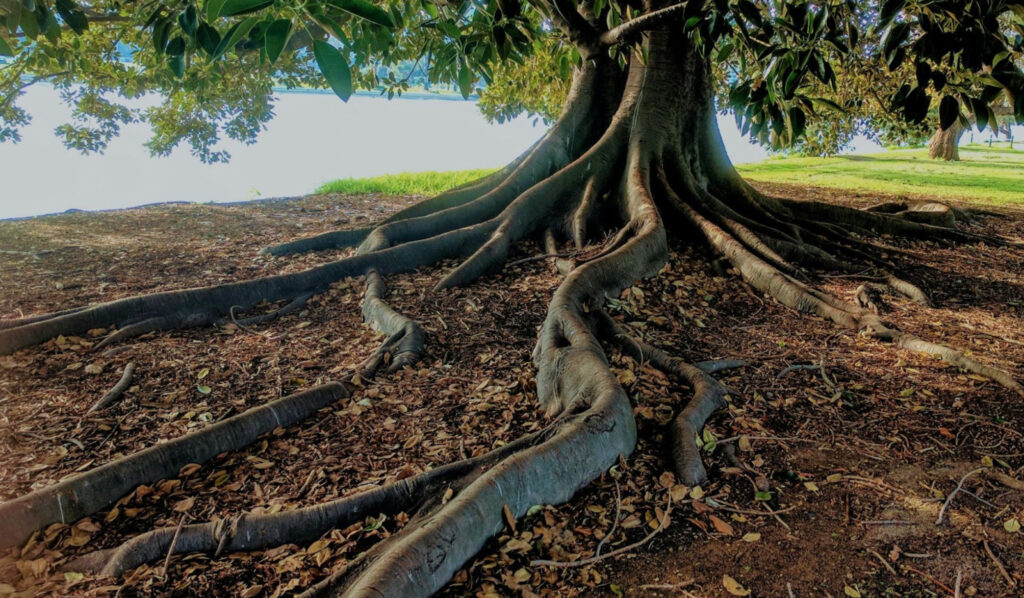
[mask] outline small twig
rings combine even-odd
[[[132,382],[135,366],[134,362],[129,362],[126,366],[122,376],[115,386],[112,388],[87,411],[88,414],[108,407],[119,399]]]
[[[954,587],[954,598],[961,598],[961,591],[962,575],[963,577],[962,571],[959,566],[957,569],[957,574]]]
[[[553,254],[549,253],[532,256],[512,261],[507,263],[506,267],[516,266],[525,263],[551,258],[557,258],[559,259],[571,257],[575,257],[582,254],[579,252],[569,252],[567,253],[557,253]]]
[[[795,364],[786,367],[777,374],[775,378],[778,379],[786,374],[794,371],[809,370],[821,370],[821,364]]]
[[[880,526],[897,525],[916,525],[916,522],[908,520],[875,520],[871,521],[865,521],[859,522],[863,525],[876,525]]]
[[[904,569],[911,571],[921,576],[930,581],[944,590],[950,594],[954,594],[954,591],[946,585],[936,579],[932,576],[925,572],[910,566],[904,565]]]
[[[774,517],[774,519],[780,523],[784,527],[789,531],[792,532],[792,528],[779,516],[779,511],[773,511],[766,503],[762,503],[763,508],[770,514]]]
[[[599,543],[595,552],[595,556],[600,556],[603,545],[610,539],[617,529],[621,513],[621,498],[619,485],[617,479],[613,477],[613,480],[615,484],[616,500],[616,509],[613,524],[610,530]]]
[[[626,553],[642,546],[649,542],[655,536],[667,527],[672,506],[671,494],[666,504],[666,510],[658,526],[640,541],[617,549],[600,556],[595,556],[580,560],[566,562],[547,560],[535,560],[530,563],[531,566],[547,566],[561,568],[571,568],[585,566],[591,564]]]
[[[990,502],[982,498],[976,494],[966,489],[961,489],[960,492],[965,494],[992,508],[998,508],[997,506]]]
[[[1007,487],[1018,490],[1024,491],[1024,482],[1016,479],[1008,475],[994,469],[991,469],[986,471],[986,476],[1002,484]]]
[[[813,443],[818,441],[804,438],[790,437],[766,436],[746,436],[747,439],[751,441],[766,441],[789,442],[796,442]],[[745,435],[724,438],[715,443],[719,445],[736,442],[744,437]]]
[[[897,571],[877,552],[868,548],[868,552],[875,556],[894,576],[898,576]]]
[[[983,540],[983,545],[987,554],[997,567],[1003,577],[1011,587],[1016,587],[1016,584],[1010,576],[1001,562],[992,551],[987,540]]]
[[[936,525],[942,524],[943,519],[946,511],[958,492],[962,491],[962,486],[969,477],[985,470],[985,468],[980,468],[971,471],[963,476],[956,487],[949,495],[943,505],[936,521]]]
[[[163,573],[165,578],[167,577],[167,573],[170,560],[179,537],[182,527],[188,514],[183,514],[179,521],[171,542],[163,564]]]
[[[767,512],[735,508],[724,506],[720,505],[713,506],[714,509],[739,514],[755,516],[772,516],[786,513],[795,509],[795,506],[791,506],[786,508]]]
[[[786,587],[787,585],[787,590],[789,598],[795,598],[795,595],[792,588],[791,583],[787,582]]]
[[[244,331],[257,336],[265,337],[265,335],[243,324],[236,319],[235,313],[235,309],[240,306],[234,305],[229,309],[229,314],[231,321],[235,326]]]

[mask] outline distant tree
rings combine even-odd
[[[532,236],[556,255],[565,243],[589,250],[581,258],[558,262],[567,275],[551,300],[534,353],[540,407],[556,418],[547,429],[479,456],[322,506],[182,527],[140,535],[118,550],[95,553],[77,565],[116,574],[174,551],[236,551],[318,537],[333,526],[346,526],[370,513],[410,513],[407,526],[313,590],[347,596],[421,597],[435,592],[494,534],[535,505],[564,501],[635,448],[636,427],[629,398],[609,367],[601,342],[611,343],[691,386],[695,395],[670,426],[667,436],[678,481],[693,486],[707,479],[694,438],[711,412],[725,404],[725,389],[709,375],[715,365],[693,366],[643,343],[603,307],[641,277],[657,276],[666,262],[670,240],[707,246],[754,288],[785,305],[910,350],[924,353],[1024,394],[1012,377],[963,353],[900,331],[873,313],[870,292],[853,304],[814,286],[817,270],[864,276],[924,303],[928,295],[905,280],[869,237],[878,234],[944,241],[1006,243],[956,226],[966,212],[938,204],[890,203],[866,209],[768,196],[743,181],[726,156],[716,119],[716,87],[746,134],[778,148],[801,140],[811,123],[840,116],[852,108],[921,126],[935,104],[944,130],[968,112],[980,120],[997,94],[1009,91],[1017,117],[1024,115],[1024,77],[1016,65],[1022,50],[1024,4],[1017,0],[886,0],[879,5],[853,0],[691,0],[682,3],[597,0],[214,0],[152,0],[146,3],[4,0],[0,52],[12,57],[2,70],[4,136],[12,140],[29,116],[15,99],[22,86],[40,79],[52,82],[74,106],[75,121],[58,132],[73,147],[98,152],[128,121],[147,120],[155,129],[149,148],[160,155],[184,140],[203,161],[227,158],[217,144],[224,136],[250,142],[271,117],[274,85],[327,85],[344,100],[357,88],[400,92],[409,85],[395,66],[422,59],[432,83],[454,84],[468,97],[479,79],[485,82],[484,109],[498,119],[523,111],[551,118],[558,85],[569,86],[562,109],[544,138],[495,175],[411,206],[369,229],[340,231],[267,249],[273,255],[358,244],[355,255],[304,271],[218,286],[152,294],[2,323],[0,353],[9,353],[59,336],[113,328],[104,344],[155,331],[214,324],[267,301],[292,310],[339,278],[366,276],[365,317],[388,337],[358,375],[363,378],[416,363],[426,342],[421,326],[385,303],[382,277],[457,257],[462,261],[437,284],[438,290],[467,285],[504,266],[513,247]],[[317,410],[345,393],[332,383],[80,475],[0,506],[0,544],[15,545],[50,523],[82,517],[109,505],[133,487],[252,441],[259,433]],[[895,80],[876,89],[871,74],[846,65],[890,71]],[[140,108],[129,102],[147,92],[160,93],[158,104]]]

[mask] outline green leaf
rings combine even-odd
[[[57,0],[55,4],[55,8],[67,25],[77,34],[83,33],[88,27],[88,22],[83,12],[70,0]]]
[[[288,19],[281,19],[275,21],[269,25],[265,34],[265,47],[268,59],[272,64],[276,61],[286,45],[291,29],[291,21]]]
[[[254,12],[262,9],[273,4],[272,0],[226,0],[220,8],[219,13],[210,18],[221,16],[231,16],[244,14]]]
[[[189,5],[186,10],[179,14],[178,21],[184,31],[191,36],[195,34],[197,23],[197,15],[195,7],[193,5]]]
[[[879,12],[879,27],[881,28],[886,26],[891,22],[906,3],[906,0],[887,0],[881,4]]]
[[[0,56],[14,56],[14,53],[11,47],[6,40],[2,37],[0,37]]]
[[[763,491],[759,491],[755,493],[755,498],[760,501],[770,501],[772,497],[770,492]]]
[[[212,390],[209,386],[201,385],[197,385],[197,391],[202,394],[209,394],[213,391]]]
[[[988,105],[981,99],[970,98],[971,109],[975,116],[977,127],[979,132],[984,131],[988,124]]]
[[[259,17],[249,17],[233,26],[221,40],[211,58],[216,60],[245,37],[249,32],[259,21]]]
[[[803,134],[806,124],[806,117],[803,111],[798,107],[794,106],[788,110],[789,121],[791,129],[790,136],[791,137],[790,142],[792,143]]]
[[[461,93],[464,99],[468,99],[468,98],[472,91],[472,74],[470,70],[467,66],[463,65],[459,70],[458,75],[458,82]]]
[[[214,56],[221,40],[219,32],[207,23],[203,22],[197,28],[196,36],[199,46],[209,55]]]
[[[175,36],[167,45],[165,51],[170,56],[178,56],[183,55],[186,47],[186,44],[184,38],[180,36]]]
[[[221,15],[222,10],[226,0],[210,0],[205,3],[205,11],[207,21],[212,21]]]
[[[318,67],[331,88],[338,97],[347,102],[352,93],[351,70],[343,55],[338,49],[323,41],[317,40],[314,44],[314,54]]]
[[[152,37],[154,45],[154,48],[158,54],[163,53],[167,45],[171,26],[171,22],[167,20],[161,20],[154,27]]]
[[[355,16],[369,21],[387,28],[394,28],[394,24],[389,14],[381,8],[366,0],[327,0],[327,4],[338,8]]]
[[[946,130],[956,121],[959,114],[959,101],[953,96],[947,95],[942,98],[939,108],[940,124],[941,129]]]

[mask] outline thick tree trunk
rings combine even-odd
[[[958,144],[965,130],[958,119],[947,129],[938,128],[929,141],[928,148],[930,158],[948,161],[959,161]]]
[[[415,363],[424,344],[423,330],[384,302],[383,276],[454,257],[466,258],[437,285],[442,288],[469,284],[503,265],[513,245],[528,236],[543,236],[552,254],[562,242],[603,244],[578,263],[563,263],[566,278],[553,296],[534,351],[539,406],[555,418],[547,429],[491,453],[359,498],[329,503],[272,519],[253,514],[230,525],[196,524],[185,529],[180,547],[173,530],[159,530],[134,538],[120,549],[96,554],[81,562],[113,576],[152,558],[187,550],[255,549],[294,538],[312,538],[367,512],[403,510],[412,516],[404,528],[310,590],[310,595],[427,597],[445,584],[506,522],[505,512],[520,518],[532,505],[563,502],[635,448],[636,426],[629,398],[611,371],[601,341],[615,343],[694,390],[694,399],[679,411],[669,431],[670,453],[679,481],[699,485],[707,476],[694,440],[708,415],[724,404],[725,391],[704,368],[689,365],[640,340],[603,311],[604,304],[643,277],[657,275],[667,259],[668,236],[707,247],[729,262],[748,284],[788,306],[989,377],[1018,392],[1024,392],[1008,375],[959,353],[888,327],[872,312],[807,285],[809,266],[859,273],[871,269],[896,292],[927,302],[921,290],[885,271],[889,266],[862,237],[878,233],[948,240],[1000,242],[957,231],[951,210],[941,205],[886,204],[871,211],[765,197],[741,180],[726,154],[717,123],[708,62],[674,26],[650,31],[623,73],[591,35],[563,114],[546,137],[503,172],[400,213],[375,229],[318,238],[312,248],[361,242],[357,255],[307,271],[255,281],[126,299],[77,311],[27,318],[0,330],[0,354],[71,332],[109,326],[150,330],[208,323],[263,301],[299,301],[341,277],[367,276],[366,318],[389,337],[367,367],[372,373],[390,359],[392,368]],[[21,542],[29,532],[66,516],[61,498],[84,484],[94,492],[75,518],[111,503],[125,491],[120,485],[105,493],[95,483],[107,479],[88,471],[52,491],[41,491],[0,506],[0,515],[9,518],[40,514],[0,539],[0,546]],[[177,442],[193,461],[226,449],[192,450],[192,438]],[[139,468],[115,463],[99,469],[108,476]],[[456,491],[449,501],[435,495],[442,486]],[[145,483],[144,471],[125,483]]]

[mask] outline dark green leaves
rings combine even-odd
[[[186,47],[186,43],[183,37],[177,36],[168,43],[164,52],[170,56],[178,56],[183,55]]]
[[[338,8],[355,16],[387,28],[394,28],[394,24],[389,14],[383,9],[366,0],[327,0],[327,5]]]
[[[211,58],[216,59],[240,42],[259,21],[258,17],[250,17],[232,26],[221,40]]]
[[[887,27],[893,20],[898,13],[904,6],[906,4],[906,0],[885,0],[881,5],[879,12],[879,27],[882,28]]]
[[[458,75],[458,84],[462,95],[464,99],[468,99],[472,92],[472,72],[467,66],[463,65],[459,70]]]
[[[268,58],[271,63],[275,62],[278,58],[286,45],[291,29],[291,21],[287,19],[281,19],[275,21],[268,26],[265,35],[265,48]]]
[[[62,19],[75,33],[80,34],[86,30],[88,26],[87,20],[83,12],[79,9],[75,3],[70,0],[56,0],[55,7]]]
[[[178,20],[181,27],[184,32],[191,36],[196,33],[197,21],[197,13],[194,5],[189,5],[186,9],[179,14]]]
[[[941,129],[946,130],[956,121],[960,113],[959,106],[959,101],[953,96],[947,95],[942,98],[939,108],[940,124]]]
[[[197,27],[196,34],[196,39],[200,47],[210,56],[214,56],[221,41],[221,37],[218,31],[207,23],[203,22]]]
[[[162,20],[154,25],[152,36],[154,48],[158,54],[163,53],[168,41],[171,29],[171,22],[168,20]]]
[[[231,16],[245,14],[257,11],[267,7],[273,3],[272,0],[226,0],[219,8],[219,12],[210,16],[211,19],[220,16]]]
[[[340,51],[329,44],[318,40],[314,42],[314,54],[317,65],[334,93],[344,101],[348,100],[352,93],[351,71],[349,65]]]
[[[13,56],[14,53],[11,47],[6,40],[2,37],[0,37],[0,56]]]

